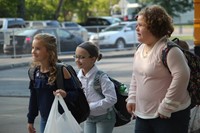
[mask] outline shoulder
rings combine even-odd
[[[69,72],[66,67],[64,67],[62,68],[63,74],[65,79],[67,79],[71,78],[71,76]]]
[[[70,72],[68,71],[65,65],[66,64],[61,63],[57,63],[56,65],[57,69],[57,74],[59,75],[63,75],[65,79],[67,79],[71,78]]]

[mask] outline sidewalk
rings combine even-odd
[[[28,101],[29,101],[28,97],[0,97],[0,106],[2,107],[0,111],[0,133],[12,133],[16,132],[21,133],[27,133],[27,127],[26,129],[27,120],[26,116],[28,107]],[[31,60],[31,57],[12,58],[4,57],[5,58],[0,58],[0,70],[10,69],[11,68],[27,66]],[[128,49],[130,50],[116,51],[106,51],[102,52],[103,56],[103,58],[112,58],[123,57],[132,56],[135,51],[135,49]],[[113,133],[123,133],[121,132],[128,133],[132,133],[134,130],[134,122],[136,121],[131,121],[131,122],[123,126],[114,128],[114,129]],[[70,61],[74,61],[73,57],[73,53],[69,55],[59,55],[59,59],[65,62]],[[40,117],[37,117],[35,124],[37,131],[39,130],[39,125]],[[81,124],[81,127],[83,127],[83,124]]]
[[[28,57],[14,57],[16,58],[8,57],[3,57],[1,58],[0,56],[0,70],[2,70],[18,67],[28,66],[30,63],[32,59],[32,57],[30,56]],[[113,58],[122,57],[133,56],[134,52],[135,52],[135,48],[133,48],[131,49],[124,50],[118,51],[104,51],[102,52],[103,56],[103,58]],[[69,61],[73,61],[74,60],[73,58],[73,54],[70,54],[66,55],[59,55],[58,57],[61,61],[65,62]]]

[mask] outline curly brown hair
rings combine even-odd
[[[49,53],[49,73],[48,84],[52,85],[56,79],[56,72],[57,72],[56,68],[56,64],[58,60],[57,53],[56,37],[53,35],[46,33],[40,33],[36,35],[35,34],[34,39],[38,40],[42,42],[43,46],[45,46],[47,50]],[[32,62],[31,66],[34,67],[39,67],[40,65],[40,63],[36,62]]]
[[[169,37],[170,37],[174,30],[172,18],[169,15],[164,8],[158,5],[150,5],[152,6],[148,6],[141,10],[138,14],[138,16],[141,15],[143,16],[146,22],[148,30],[152,33],[155,37],[160,38],[166,35]],[[137,20],[137,17],[136,18]]]

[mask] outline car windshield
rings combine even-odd
[[[15,35],[30,35],[34,34],[37,30],[38,29],[32,29],[28,30],[21,30],[15,33]]]
[[[120,31],[124,28],[125,24],[118,24],[120,25],[111,26],[107,28],[104,30],[103,29],[104,33],[106,31]]]
[[[67,27],[78,27],[78,25],[74,23],[65,23],[64,25]]]

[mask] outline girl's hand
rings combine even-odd
[[[34,124],[28,123],[27,127],[28,129],[28,133],[36,133],[36,130],[33,125]]]
[[[136,117],[134,113],[135,111],[135,104],[133,103],[127,103],[126,106],[128,112],[132,115],[131,120],[132,120]]]
[[[159,113],[158,114],[161,119],[167,119],[170,118]]]
[[[130,114],[135,115],[133,114],[135,111],[135,103],[127,103],[126,106],[127,110]]]
[[[65,91],[61,89],[57,89],[56,91],[53,91],[53,93],[55,96],[60,94],[63,98],[65,98],[67,94],[66,91]]]

